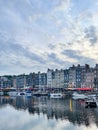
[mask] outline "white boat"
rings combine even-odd
[[[89,97],[83,94],[80,94],[76,92],[75,91],[72,95],[72,98],[76,100],[79,99],[85,99]]]
[[[10,96],[17,96],[17,92],[18,93],[16,89],[17,88],[10,88],[10,90],[6,93]]]
[[[25,96],[23,95],[28,96],[32,96],[32,92],[30,91],[20,91],[22,92],[18,92],[17,96]]]
[[[20,91],[22,92],[18,92],[17,95],[17,96],[21,96],[26,94],[26,92],[24,91]]]
[[[12,96],[17,96],[18,92],[16,91],[11,91],[7,93],[9,94],[7,95]]]
[[[50,93],[50,98],[56,99],[59,98],[63,98],[63,97],[62,93]]]
[[[97,97],[96,94],[90,94],[86,96],[88,96],[88,98],[96,98]]]
[[[25,92],[26,96],[32,96],[32,92],[28,90],[27,92],[26,90],[26,94]]]

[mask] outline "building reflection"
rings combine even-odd
[[[71,99],[51,99],[47,97],[36,97],[28,98],[24,96],[20,97],[2,97],[1,95],[0,100],[0,108],[3,107],[7,106],[5,105],[9,105],[13,106],[16,109],[20,111],[24,110],[28,110],[29,113],[33,115],[33,114],[37,113],[39,116],[42,113],[46,115],[48,119],[54,119],[54,117],[57,121],[59,119],[62,120],[68,120],[75,125],[77,124],[80,125],[82,124],[88,126],[93,122],[98,126],[98,108],[85,108],[84,103],[85,102],[74,101]]]

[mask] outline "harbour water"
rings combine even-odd
[[[48,97],[29,97],[29,98],[25,96],[13,97],[6,96],[6,97],[1,96],[0,99],[0,130],[44,130],[93,130],[91,129],[96,130],[98,129],[98,108],[85,108],[84,103],[83,101],[76,101],[69,98],[63,99],[51,99]]]

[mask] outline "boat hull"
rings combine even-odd
[[[83,94],[73,93],[72,98],[76,100],[78,99],[82,99],[83,100],[89,97],[87,97],[87,96]]]
[[[54,99],[58,99],[59,97],[59,99],[64,97],[63,96],[61,93],[50,93],[50,98]]]

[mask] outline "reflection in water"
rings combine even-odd
[[[9,105],[13,107],[10,107],[10,114],[9,112],[5,115],[2,116],[6,116],[8,113],[10,118],[11,111],[15,110],[15,108],[20,117],[22,112],[23,113],[22,118],[23,116],[23,115],[28,113],[29,111],[29,115],[28,115],[24,118],[35,118],[35,119],[36,120],[32,119],[37,122],[38,119],[38,124],[39,122],[41,126],[42,125],[39,120],[39,119],[44,122],[47,120],[47,130],[49,126],[49,130],[51,125],[51,129],[57,130],[57,128],[55,128],[55,123],[59,125],[58,128],[63,130],[64,129],[62,128],[66,129],[65,128],[66,123],[69,124],[70,128],[80,130],[80,126],[81,128],[81,130],[85,129],[84,127],[88,128],[89,130],[89,126],[91,129],[91,123],[97,130],[98,122],[98,108],[85,108],[84,106],[84,102],[74,101],[71,99],[51,99],[47,97],[34,97],[28,98],[24,96],[20,97],[0,97],[0,110],[5,110],[6,112],[9,107]],[[31,122],[28,127],[31,126],[32,122]],[[26,130],[27,126],[23,129]],[[10,129],[11,130],[11,126],[8,130]],[[30,128],[34,128],[34,125],[33,127]],[[39,118],[36,118],[37,116]],[[1,129],[4,130],[4,128]],[[12,117],[14,118],[13,115]],[[2,119],[1,122],[2,124]],[[20,124],[22,125],[21,122]],[[1,128],[1,123],[0,126]],[[1,111],[0,113],[1,115]],[[61,125],[61,127],[59,126]],[[41,130],[41,128],[39,129]],[[35,125],[36,127],[36,124]],[[19,128],[20,130],[20,127]]]
[[[70,111],[72,111],[72,99],[70,99]]]

